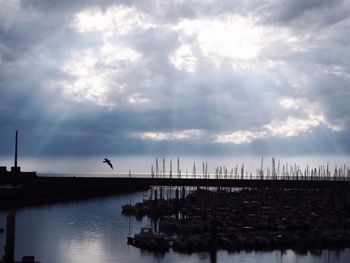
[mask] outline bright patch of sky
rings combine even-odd
[[[350,26],[350,6],[348,0],[314,2],[306,4],[300,0],[285,4],[274,1],[249,1],[241,4],[228,1],[202,1],[196,4],[190,1],[171,1],[166,3],[146,1],[132,3],[120,1],[85,1],[63,2],[0,0],[0,90],[1,106],[0,121],[5,124],[0,129],[2,147],[6,146],[9,137],[15,129],[25,130],[29,145],[40,139],[40,152],[54,154],[98,154],[105,151],[113,153],[135,152],[189,151],[210,153],[275,150],[281,142],[299,151],[350,152],[350,114],[349,40],[347,36]],[[89,133],[89,144],[84,136],[78,135]]]

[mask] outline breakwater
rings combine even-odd
[[[21,176],[12,176],[0,176],[0,183],[1,187],[0,192],[0,206],[1,208],[39,204],[47,202],[71,200],[85,198],[119,194],[129,192],[133,192],[147,190],[150,185],[143,181],[137,182],[133,182],[120,178],[79,177],[43,177],[37,176],[33,177]]]
[[[49,177],[37,176],[15,175],[0,175],[0,201],[0,207],[9,207],[13,205],[23,205],[51,201],[100,196],[130,192],[145,190],[153,186],[184,186],[207,187],[232,188],[248,188],[287,189],[350,189],[350,182],[348,177],[330,178],[321,178],[319,181],[314,178],[298,178],[262,179],[217,179],[195,178],[155,178],[143,176],[144,177],[58,177]]]

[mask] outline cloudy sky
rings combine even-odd
[[[257,154],[350,153],[350,1],[308,0],[280,1],[274,0],[220,1],[118,1],[0,0],[0,155],[12,155],[14,132],[17,128],[21,134],[21,153],[30,156],[65,156],[69,155],[86,156],[105,154],[200,154],[253,153]]]

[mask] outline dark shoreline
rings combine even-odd
[[[48,177],[4,176],[0,176],[0,185],[3,185],[0,189],[0,209],[30,206],[45,204],[78,200],[122,194],[132,192],[143,191],[149,189],[149,185],[144,183],[135,184],[114,178],[95,178],[73,177]]]
[[[321,178],[318,180],[307,178],[294,178],[286,179],[282,178],[278,180],[266,179],[261,180],[257,179],[205,179],[183,178],[157,178],[135,177],[82,177],[38,176],[34,173],[21,173],[17,174],[0,174],[0,209],[5,208],[23,206],[44,203],[72,200],[125,193],[146,190],[155,185],[162,186],[180,186],[208,187],[230,187],[260,189],[269,189],[272,191],[278,189],[318,189],[339,191],[341,192],[350,189],[350,182],[349,178],[338,178],[328,181]]]

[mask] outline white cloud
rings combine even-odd
[[[293,115],[289,116],[284,120],[272,120],[270,123],[252,131],[250,130],[243,130],[225,133],[222,133],[216,136],[214,142],[219,143],[228,143],[239,144],[250,143],[257,139],[272,137],[292,137],[311,132],[313,128],[323,125],[336,132],[341,131],[343,127],[328,122],[319,110],[319,105],[315,103],[311,103],[304,99],[284,98],[280,100],[280,104],[284,109],[291,110],[299,110],[298,114],[303,113],[304,116],[300,117],[294,116]]]
[[[215,137],[214,143],[224,143],[243,144],[250,143],[253,141],[257,139],[266,137],[267,135],[266,131],[257,131],[239,130],[241,131],[237,131],[230,133],[223,133]]]
[[[106,41],[102,47],[100,49],[100,54],[101,58],[105,64],[112,64],[116,61],[124,60],[125,61],[135,62],[142,57],[142,54],[141,54],[134,50],[130,48],[121,45],[115,44],[112,42]]]
[[[103,11],[98,8],[94,8],[86,9],[76,14],[72,25],[71,26],[83,34],[87,34],[91,32],[96,32],[100,33],[97,37],[102,43],[98,46],[87,49],[77,50],[70,59],[63,64],[62,70],[71,78],[55,83],[63,88],[65,94],[71,99],[82,102],[89,102],[108,107],[123,104],[144,104],[149,102],[149,99],[142,95],[141,92],[133,92],[133,94],[128,94],[128,83],[125,83],[120,77],[142,58],[142,54],[134,49],[125,45],[123,37],[136,28],[141,28],[145,29],[152,26],[149,17],[132,7],[128,7],[124,5],[113,5]],[[119,100],[115,100],[115,96],[108,96],[112,93],[119,93]]]
[[[264,32],[262,27],[257,26],[248,18],[235,15],[225,16],[218,19],[206,19],[184,20],[179,23],[176,27],[179,30],[183,31],[186,36],[196,36],[199,46],[206,56],[211,57],[220,57],[218,58],[226,57],[240,59],[249,59],[256,58],[259,54],[262,48],[262,40]]]
[[[294,100],[296,99],[288,98],[284,98],[280,100],[280,105],[285,109],[294,109],[296,110],[300,108],[300,101]]]
[[[72,58],[72,59],[62,66],[62,70],[66,73],[71,77],[69,80],[64,80],[58,83],[57,84],[63,88],[63,90],[67,97],[77,101],[85,101],[94,102],[100,105],[108,105],[107,98],[105,94],[109,87],[108,87],[106,82],[105,77],[106,72],[102,72],[95,68],[98,61],[95,52],[92,50],[86,50],[81,52],[77,52]]]
[[[265,25],[265,26],[258,25],[254,19],[248,16],[243,16],[236,14],[227,15],[207,18],[187,19],[181,21],[172,27],[177,30],[185,43],[189,40],[196,39],[198,46],[202,51],[204,55],[214,60],[219,60],[226,58],[243,61],[256,59],[264,52],[272,46],[278,45],[286,47],[293,46],[295,47],[300,40],[294,36],[286,29],[273,27]]]
[[[192,51],[190,45],[182,45],[170,56],[170,60],[173,65],[179,70],[184,70],[188,72],[194,72],[197,62],[197,60]]]
[[[136,28],[134,27],[148,28],[152,26],[152,24],[149,17],[132,7],[128,7],[123,5],[114,5],[107,8],[104,13],[100,8],[93,8],[84,10],[76,14],[73,26],[77,28],[82,33],[94,31],[103,33],[109,36],[115,34],[127,34],[130,30]]]
[[[62,70],[71,78],[56,83],[57,85],[62,87],[66,95],[71,99],[82,102],[86,101],[95,103],[99,105],[110,106],[118,105],[116,101],[111,101],[108,97],[109,91],[113,90],[114,92],[123,93],[126,87],[124,83],[118,83],[116,79],[119,73],[124,70],[126,65],[134,63],[143,56],[137,52],[127,47],[114,45],[110,43],[106,43],[99,49],[90,49],[77,52],[73,55],[71,59],[62,66]],[[145,102],[145,99],[142,99],[139,95],[130,101],[136,102]]]
[[[166,132],[151,132],[137,133],[133,134],[134,137],[139,138],[143,140],[162,141],[171,141],[192,140],[197,140],[201,138],[202,132],[201,130],[180,130],[182,131]]]
[[[304,119],[302,118],[289,117],[284,121],[273,121],[257,130],[254,131],[246,130],[235,131],[230,133],[224,133],[217,135],[214,141],[216,143],[224,143],[243,144],[250,143],[257,139],[272,137],[288,137],[297,136],[306,133],[311,132],[313,128],[325,123],[324,116],[307,116],[309,117]]]
[[[313,128],[321,125],[322,124],[327,124],[323,116],[321,115],[311,115],[304,118],[289,117],[284,121],[273,121],[267,125],[264,126],[269,136],[270,137],[274,136],[285,137],[297,136],[304,133],[310,132]]]
[[[146,104],[150,102],[150,99],[145,97],[142,94],[136,93],[129,96],[128,100],[130,104],[137,105],[142,104]]]

